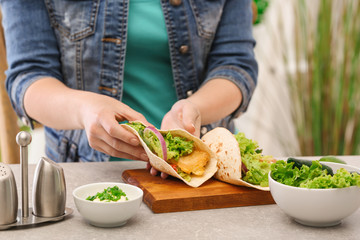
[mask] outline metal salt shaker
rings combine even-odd
[[[66,186],[65,181],[64,172],[61,166],[48,158],[42,157],[38,163],[35,172],[33,186],[33,193],[32,197],[33,207],[33,215],[40,217],[55,217],[63,215],[65,213],[66,195]]]
[[[17,218],[18,208],[18,200],[17,189],[15,179],[13,173],[11,169],[8,165],[4,163],[0,163],[0,225],[5,225],[10,224],[16,222]]]

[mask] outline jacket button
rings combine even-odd
[[[25,117],[23,116],[22,118],[21,116],[21,120],[23,123],[24,124],[27,126],[30,126],[30,124],[29,120]]]
[[[170,0],[170,4],[174,6],[179,6],[182,2],[182,0]]]
[[[188,90],[186,93],[188,98],[189,97],[193,94],[193,91],[192,90]]]
[[[206,134],[208,130],[207,129],[206,127],[202,127],[200,131],[202,135]]]
[[[188,53],[189,47],[186,45],[182,45],[179,49],[179,50],[181,54],[185,54]]]

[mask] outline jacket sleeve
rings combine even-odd
[[[32,126],[32,120],[26,113],[24,107],[24,95],[28,87],[37,80],[45,76],[52,77],[61,80],[61,68],[59,60],[60,56],[56,39],[54,32],[51,26],[47,10],[43,0],[34,0],[30,1],[24,0],[0,0],[3,17],[3,25],[4,29],[7,54],[8,68],[6,72],[7,77],[6,82],[6,88],[13,107],[18,115],[25,124]]]
[[[208,69],[207,76],[204,83],[212,79],[219,78],[227,79],[235,83],[242,93],[242,102],[238,109],[232,114],[232,118],[239,116],[241,112],[245,112],[248,106],[257,82],[258,66],[254,54],[253,49],[255,45],[255,41],[252,35],[252,19],[251,0],[228,0],[224,7],[222,15],[212,46],[208,60]]]

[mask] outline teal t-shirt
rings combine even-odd
[[[137,111],[143,114],[150,123],[159,129],[164,114],[168,112],[177,99],[173,78],[171,64],[167,33],[164,16],[161,7],[160,0],[130,0],[129,3],[128,29],[124,76],[123,93],[122,102]],[[121,160],[112,157],[110,160]]]

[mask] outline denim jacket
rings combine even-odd
[[[121,100],[123,89],[123,79],[127,34],[127,19],[129,0],[83,0],[79,1],[59,0],[0,0],[3,16],[8,64],[6,87],[15,111],[23,122],[32,126],[32,120],[25,111],[23,100],[26,89],[37,80],[45,76],[55,77],[71,88],[100,93]],[[231,81],[241,90],[243,98],[241,105],[234,113],[217,123],[202,127],[202,133],[216,126],[222,126],[233,129],[233,119],[246,110],[255,87],[257,79],[257,65],[253,51],[255,44],[252,34],[252,23],[251,0],[161,0],[169,42],[170,55],[176,92],[178,99],[186,98],[196,91],[203,84],[212,79],[221,78]],[[55,161],[62,162],[85,161],[108,161],[109,156],[95,150],[90,147],[84,130],[56,130],[45,126],[46,146],[46,155]]]

